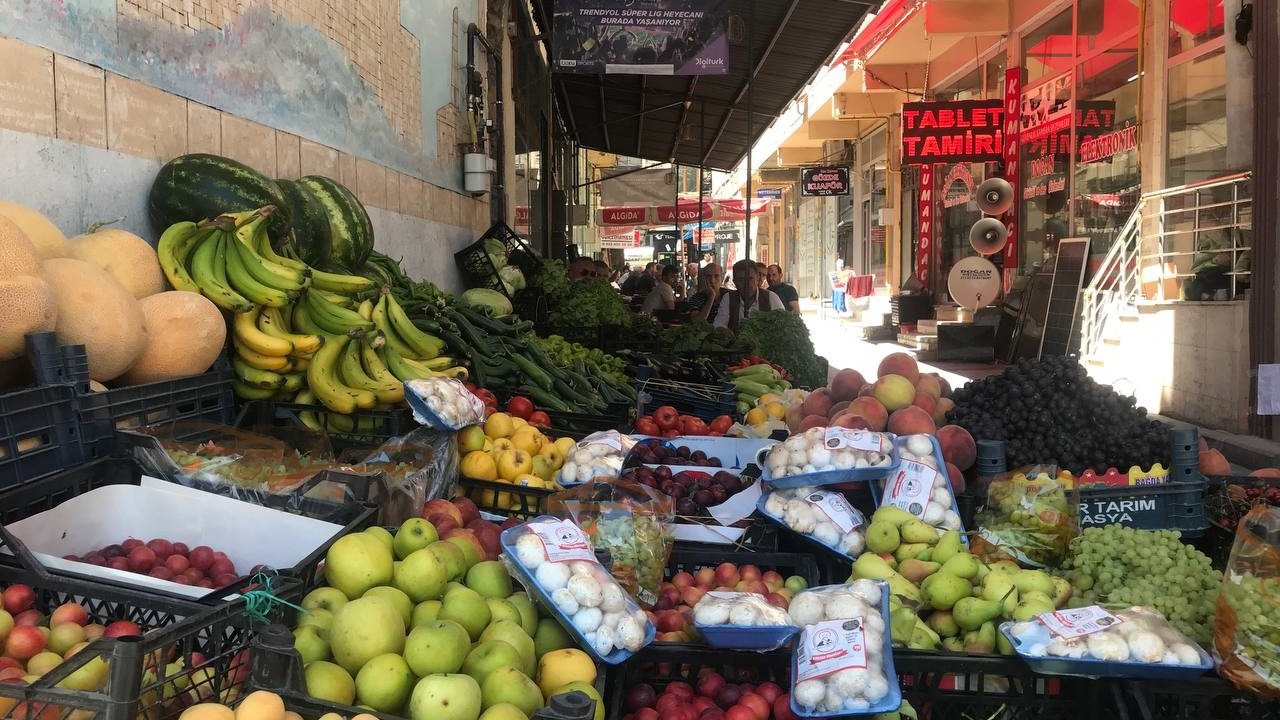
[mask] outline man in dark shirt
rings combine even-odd
[[[633,273],[623,285],[621,289],[622,294],[627,296],[643,298],[656,286],[659,269],[658,262],[649,262],[643,273]]]
[[[780,297],[786,310],[799,313],[800,311],[798,291],[791,285],[783,281],[781,266],[774,264],[767,267],[767,277],[769,289]]]

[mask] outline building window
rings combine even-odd
[[[1023,38],[1023,60],[1022,65],[1026,72],[1025,84],[1031,85],[1044,78],[1050,77],[1070,69],[1075,59],[1074,47],[1072,10],[1068,8]]]
[[[1169,0],[1169,57],[1173,58],[1201,46],[1211,43],[1223,35],[1224,23],[1224,13],[1223,0]]]
[[[1169,70],[1169,98],[1167,130],[1167,186],[1178,186],[1223,175],[1230,170],[1226,164],[1228,137],[1226,97],[1226,56],[1222,48],[1172,66]]]
[[[1140,193],[1137,112],[1140,100],[1137,52],[1104,52],[1094,56],[1079,65],[1077,91],[1080,97],[1076,109],[1076,147],[1073,192],[1074,202],[1074,235],[1091,237],[1091,253],[1098,256],[1106,253],[1134,208]]]

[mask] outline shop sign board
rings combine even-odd
[[[556,0],[554,7],[552,54],[554,71],[598,74],[723,75],[729,71],[728,0],[683,0],[674,7],[648,0]]]
[[[660,252],[675,252],[680,240],[680,236],[675,230],[646,230],[644,233],[644,244],[652,247],[656,249]]]
[[[850,191],[850,184],[849,169],[845,167],[817,167],[801,169],[801,195],[808,197],[820,197],[848,195]]]
[[[632,226],[643,225],[649,222],[649,207],[605,207],[598,210],[597,224],[601,226]]]
[[[1020,112],[1020,143],[1026,144],[1070,130],[1072,114],[1074,110],[1071,94],[1073,76],[1070,71],[1022,93]]]
[[[934,165],[920,165],[918,171],[918,187],[917,228],[918,236],[916,256],[916,276],[925,287],[929,287],[934,233]]]
[[[1080,162],[1085,163],[1092,163],[1107,160],[1116,155],[1136,148],[1138,143],[1137,126],[1131,125],[1099,136],[1083,139],[1080,148]]]
[[[970,100],[904,103],[902,109],[902,163],[908,164],[957,163],[980,163],[1000,161],[1002,157],[1004,104],[998,100]]]
[[[603,233],[599,234],[599,245],[601,249],[623,249],[635,247],[640,247],[642,243],[643,233],[638,230],[628,230],[630,231]]]
[[[740,233],[738,228],[734,227],[728,228],[717,228],[714,232],[714,242],[718,244],[732,243],[736,243],[740,241]]]
[[[1003,154],[1004,178],[1014,189],[1016,198],[1020,180],[1019,169],[1021,114],[1021,69],[1017,67],[1007,68],[1005,81]],[[1010,291],[1018,265],[1018,203],[1015,202],[1008,212],[1003,216],[1008,237],[1003,253],[1003,284],[1006,293]]]
[[[783,192],[781,188],[759,188],[755,190],[755,197],[758,199],[766,199],[781,200]]]
[[[966,204],[972,201],[975,188],[975,181],[968,164],[958,164],[951,168],[942,183],[943,203],[944,208],[950,208]]]

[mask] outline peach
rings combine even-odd
[[[976,462],[976,443],[968,431],[957,425],[947,425],[937,430],[937,438],[945,460],[962,470],[966,470]]]
[[[935,378],[939,382],[940,392],[942,397],[951,397],[952,389],[949,382],[938,373],[929,373],[929,375]]]
[[[1267,478],[1280,478],[1280,469],[1274,468],[1262,468],[1249,473],[1251,477]]]
[[[803,419],[798,427],[797,431],[802,432],[815,427],[826,427],[828,419],[825,415],[812,414],[807,416]]]
[[[906,377],[895,374],[883,375],[876,383],[874,390],[874,396],[887,410],[891,412],[911,405],[915,397],[916,391],[913,383]]]
[[[850,401],[842,401],[833,405],[828,413],[829,417],[833,418],[837,416],[851,404]]]
[[[886,426],[889,414],[885,407],[876,398],[863,396],[853,400],[846,411],[851,415],[863,418],[869,428],[875,431],[883,431]]]
[[[1231,471],[1229,463],[1218,449],[1210,449],[1205,451],[1201,452],[1199,459],[1199,468],[1201,472],[1206,475],[1228,475]]]
[[[874,396],[874,392],[875,386],[873,383],[866,383],[861,388],[858,393],[858,397],[863,397]]]
[[[931,416],[936,408],[936,401],[934,397],[922,391],[918,390],[912,404],[913,406],[918,407],[923,410]]]
[[[936,400],[942,397],[942,391],[939,376],[932,374],[928,375],[921,375],[915,384],[918,393],[924,393],[929,395]]]
[[[933,435],[937,429],[929,413],[916,406],[908,406],[893,413],[889,418],[887,427],[889,432],[899,435],[928,434]]]
[[[792,406],[785,414],[785,421],[788,427],[795,433],[806,416],[804,411],[803,404]]]
[[[966,486],[966,481],[964,475],[953,463],[946,462],[946,472],[955,493],[963,493]]]
[[[937,399],[932,416],[936,424],[940,426],[947,424],[947,414],[955,408],[955,403],[949,398],[943,398]]]
[[[884,357],[878,367],[877,376],[883,378],[888,375],[898,375],[906,378],[913,386],[920,377],[919,367],[914,357],[906,353],[896,352]]]
[[[803,404],[805,414],[810,416],[817,415],[821,416],[825,418],[829,416],[831,408],[834,403],[829,391],[823,387],[810,393],[807,397]]]
[[[830,384],[830,393],[835,401],[849,401],[856,397],[866,382],[862,374],[855,370],[849,369],[844,369],[835,374]]]

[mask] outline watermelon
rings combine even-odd
[[[289,206],[279,186],[270,179],[246,165],[231,159],[211,154],[197,153],[180,156],[168,162],[159,170],[149,192],[148,209],[153,228],[158,235],[174,223],[185,221],[198,222],[224,213],[252,210],[268,205],[274,205],[277,211],[268,218],[268,231],[274,243],[286,242],[291,230],[291,220]]]
[[[353,193],[336,181],[323,176],[311,175],[299,179],[298,183],[310,190],[323,208],[329,220],[332,250],[330,256],[332,262],[353,272],[357,272],[362,268],[373,248],[374,238],[372,224],[366,211]]]
[[[322,267],[328,262],[332,248],[329,219],[324,207],[307,187],[293,180],[275,179],[276,183],[280,188],[287,202],[292,217],[292,248],[296,256],[304,262],[314,267]]]

